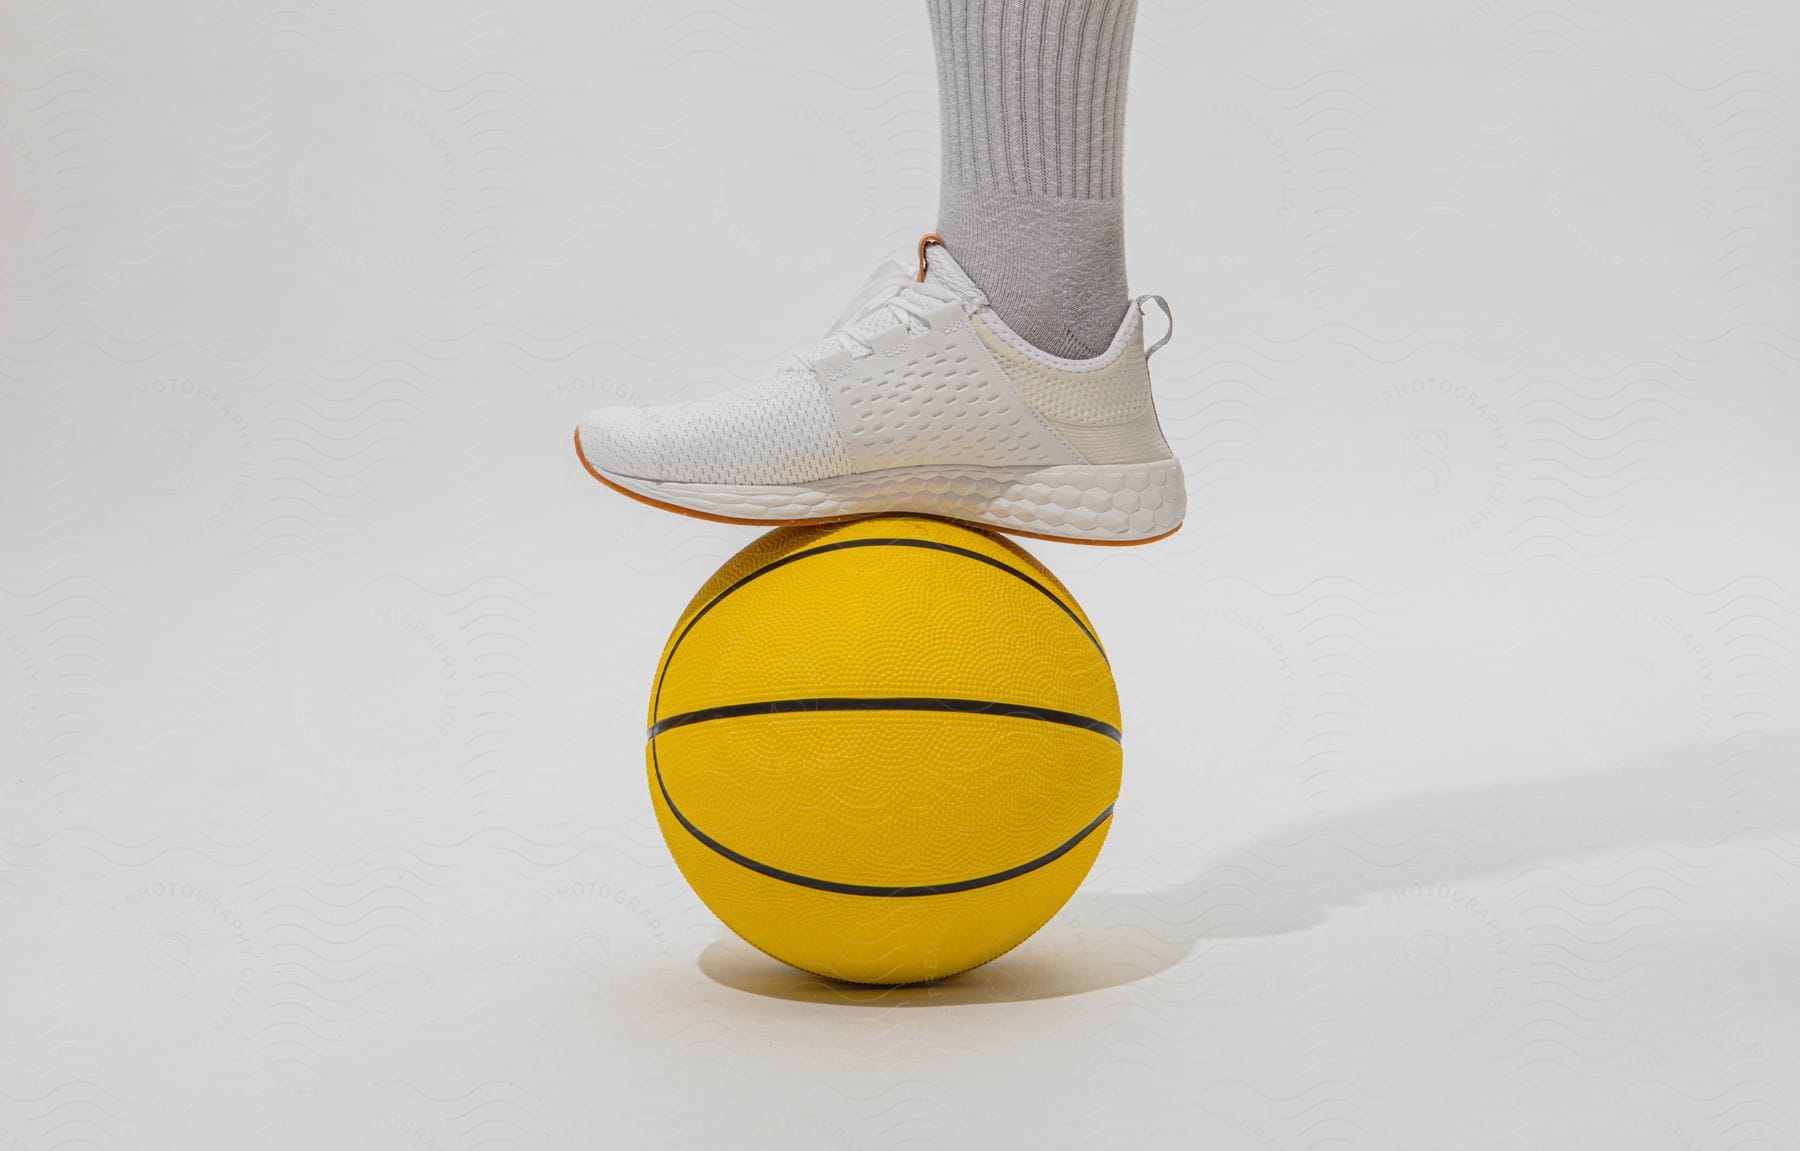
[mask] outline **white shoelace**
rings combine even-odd
[[[914,336],[930,330],[926,317],[950,304],[965,304],[964,296],[942,282],[917,283],[899,264],[889,261],[880,266],[865,282],[824,338],[799,350],[788,362],[803,367],[839,352],[857,360],[873,353],[872,341],[881,334],[904,326]]]

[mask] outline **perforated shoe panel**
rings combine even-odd
[[[1081,456],[1018,394],[958,307],[949,307],[931,317],[929,330],[916,335],[897,329],[878,342],[872,354],[858,358],[831,356],[815,365],[856,473],[896,467],[949,465],[1040,466],[1083,462]]]

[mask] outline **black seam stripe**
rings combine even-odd
[[[1104,721],[1051,708],[977,700],[918,697],[892,698],[811,698],[765,701],[713,707],[682,713],[662,719],[648,729],[648,738],[653,739],[671,729],[714,720],[747,716],[815,712],[885,711],[921,711],[992,715],[1062,724],[1097,733],[1116,742],[1122,739],[1120,729]]]
[[[670,647],[657,678],[651,714],[656,712],[663,680],[676,652],[687,635],[709,611],[745,585],[771,572],[803,559],[831,552],[856,548],[886,546],[909,547],[940,551],[976,560],[1014,576],[1045,596],[1073,621],[1094,646],[1104,661],[1109,662],[1097,638],[1071,607],[1044,585],[1030,576],[994,558],[975,551],[939,542],[898,537],[875,538],[838,541],[793,553],[745,575],[727,587],[705,605],[689,620]]]
[[[841,883],[786,871],[750,858],[712,839],[690,822],[673,803],[657,764],[656,771],[658,786],[669,811],[694,838],[723,857],[760,874],[802,887],[834,893],[879,897],[914,897],[958,893],[1004,882],[1046,866],[1071,851],[1111,816],[1114,807],[1111,803],[1094,820],[1057,848],[1026,863],[989,875],[946,883],[903,886],[882,886]],[[654,741],[651,745],[654,763]]]

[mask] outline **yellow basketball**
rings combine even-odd
[[[931,980],[981,965],[1024,941],[1063,905],[1085,876],[1103,843],[1121,781],[1120,719],[1115,685],[1099,639],[1073,597],[1039,562],[1008,541],[942,521],[915,516],[775,529],[735,556],[699,592],[678,621],[658,667],[649,711],[648,776],[657,819],[682,873],[709,908],[750,944],[796,968],[847,981],[888,984]]]

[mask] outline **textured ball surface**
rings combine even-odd
[[[1054,577],[1021,548],[993,536],[930,518],[883,517],[842,524],[783,527],[764,536],[727,563],[690,602],[663,653],[649,705],[648,781],[659,824],[680,869],[706,905],[747,942],[797,968],[857,983],[907,983],[942,977],[985,963],[1027,939],[1065,903],[1090,868],[1108,829],[1121,775],[1118,699],[1104,652],[1079,606]]]

